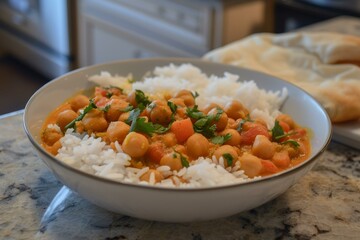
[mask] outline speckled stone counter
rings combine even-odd
[[[154,222],[136,219],[127,216],[106,211],[92,204],[75,194],[58,182],[42,161],[35,153],[23,130],[22,121],[22,111],[0,118],[0,239],[135,239],[139,240],[150,239],[191,239],[195,240],[220,239],[360,239],[360,152],[337,143],[331,143],[322,160],[317,163],[313,170],[285,193],[276,199],[258,208],[226,218],[205,222],[175,224]]]

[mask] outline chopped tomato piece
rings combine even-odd
[[[154,163],[160,163],[161,158],[165,155],[164,148],[163,144],[160,142],[155,142],[151,144],[150,144],[148,149],[146,155],[149,160]]]
[[[248,128],[242,132],[241,133],[241,144],[250,145],[252,145],[257,135],[262,135],[268,138],[270,138],[270,135],[267,128],[264,126],[260,124],[256,124],[254,123],[250,125],[252,126]]]
[[[269,160],[261,160],[262,165],[262,169],[261,173],[264,174],[271,174],[275,173],[279,171],[278,167],[271,161]]]

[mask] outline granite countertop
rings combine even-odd
[[[205,222],[185,223],[177,224],[146,221],[107,211],[96,206],[83,199],[61,184],[36,154],[24,132],[22,124],[22,112],[17,112],[0,118],[0,239],[164,239],[191,239],[195,240],[220,239],[360,239],[360,151],[332,142],[322,158],[312,170],[296,184],[282,195],[274,200],[255,209],[226,218]]]

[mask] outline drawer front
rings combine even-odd
[[[90,16],[87,16],[82,19],[81,24],[83,25],[79,39],[82,44],[79,47],[80,65],[81,67],[115,60],[157,57],[195,57],[195,56],[183,51],[168,47],[153,40],[142,36],[123,28],[108,23]]]
[[[89,15],[97,17],[116,25],[126,28],[139,34],[163,43],[200,56],[209,50],[211,45],[211,38],[212,8],[211,4],[201,4],[196,1],[156,0],[146,1],[148,0],[134,0],[130,1],[124,0],[106,0],[100,1],[90,0],[82,1],[82,7]]]

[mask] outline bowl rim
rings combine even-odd
[[[88,178],[93,178],[94,180],[116,185],[161,191],[191,192],[198,191],[212,191],[222,189],[236,188],[242,186],[256,184],[266,181],[277,180],[275,179],[283,178],[300,170],[318,159],[318,157],[325,152],[331,140],[333,132],[331,121],[325,109],[317,100],[304,90],[292,83],[277,77],[258,71],[242,67],[239,67],[227,64],[213,62],[201,59],[191,58],[163,57],[165,58],[151,58],[139,59],[117,60],[96,64],[75,69],[50,81],[37,90],[29,99],[25,107],[23,114],[23,127],[27,136],[34,147],[56,164],[70,171]],[[207,64],[221,66],[221,65],[232,68],[255,73],[266,76],[293,86],[306,95],[313,101],[314,101],[325,115],[329,129],[328,135],[317,153],[312,157],[291,168],[285,170],[271,175],[262,177],[239,183],[224,184],[220,185],[203,187],[173,187],[161,186],[133,183],[122,182],[88,173],[64,163],[46,151],[34,138],[31,134],[27,123],[28,109],[39,93],[43,91],[49,85],[56,81],[60,81],[62,79],[79,72],[85,71],[92,68],[116,64],[143,62],[154,62],[158,61],[163,61],[169,64],[173,61],[177,62],[174,64],[191,63]]]

